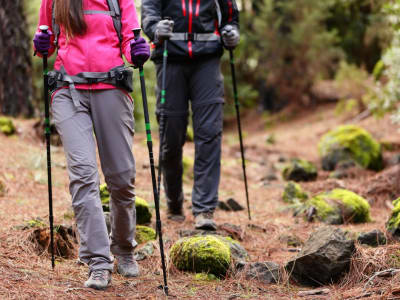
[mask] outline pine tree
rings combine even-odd
[[[23,7],[23,0],[17,0],[10,1],[6,0],[1,0],[0,9],[0,113],[14,116],[22,114],[28,116],[33,115],[33,107],[31,103],[32,93],[31,59],[32,51],[30,38],[27,33],[27,27]]]

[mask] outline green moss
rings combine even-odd
[[[386,224],[386,227],[388,231],[394,235],[398,235],[398,232],[400,224],[400,198],[397,198],[397,199],[393,201],[393,204],[394,208],[393,208],[391,216]]]
[[[224,276],[229,268],[231,257],[230,250],[226,243],[225,243],[215,236],[208,235],[206,236],[198,236],[182,238],[175,243],[171,249],[170,256],[173,263],[179,270],[199,273],[203,272],[213,274],[217,276]]]
[[[186,137],[186,141],[193,142],[194,140],[194,132],[192,126],[188,126],[187,128]]]
[[[298,201],[302,202],[306,201],[309,197],[308,194],[303,191],[300,185],[292,181],[291,181],[286,184],[283,194],[282,198],[284,202],[289,203],[295,203],[297,199]]]
[[[187,156],[183,156],[183,161],[182,159],[183,167],[183,172],[184,176],[188,176],[189,178],[193,179],[193,172],[194,162],[193,158]]]
[[[330,223],[344,223],[342,222],[361,223],[371,221],[370,212],[370,205],[365,199],[351,191],[343,189],[335,189],[329,192],[320,194],[307,201],[306,205],[315,207],[317,212],[316,213],[318,218],[322,221]]]
[[[146,243],[146,242],[157,239],[156,238],[156,233],[154,229],[146,226],[137,225],[136,228],[136,234],[135,239],[138,244]]]
[[[25,228],[42,228],[47,227],[47,224],[40,218],[35,218],[37,219],[33,219],[26,222]]]
[[[152,214],[150,210],[149,203],[148,205],[147,201],[140,197],[136,196],[135,206],[136,208],[136,219],[137,224],[147,224],[151,222]]]
[[[323,160],[323,168],[326,170],[333,170],[338,162],[351,159],[355,161],[364,168],[375,170],[381,170],[383,167],[383,163],[381,145],[376,141],[372,137],[367,131],[354,125],[343,125],[325,134],[320,141],[318,148],[320,154]]]
[[[285,165],[284,169],[282,171],[282,176],[285,180],[302,181],[306,181],[315,180],[318,174],[315,165],[308,161],[300,159],[292,159],[289,163]]]
[[[0,131],[6,135],[8,136],[13,134],[15,133],[16,129],[11,119],[6,117],[0,117]]]
[[[194,276],[194,280],[199,281],[210,281],[219,280],[214,274],[202,273],[196,273]]]
[[[150,223],[151,221],[152,216],[149,205],[144,199],[137,196],[136,197],[135,203],[136,211],[136,222],[141,225]],[[103,211],[105,212],[109,212],[110,210],[110,194],[106,184],[102,184],[101,186],[100,184],[100,198],[102,203]]]

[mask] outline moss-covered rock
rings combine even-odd
[[[156,233],[154,229],[150,227],[138,225],[136,227],[136,234],[135,239],[138,244],[147,243],[145,242],[151,241],[156,239]]]
[[[335,189],[329,192],[318,194],[306,202],[306,207],[314,207],[316,211],[316,215],[318,219],[326,223],[332,224],[353,223],[362,223],[371,221],[370,212],[370,205],[364,198],[351,191],[343,189]]]
[[[383,169],[383,163],[381,146],[366,130],[354,125],[343,125],[329,132],[322,137],[319,143],[318,148],[322,161],[323,169],[330,171],[335,169],[337,163],[341,161],[353,160],[363,167],[369,169],[377,171]]]
[[[286,184],[282,197],[282,198],[284,202],[292,204],[298,202],[298,201],[302,202],[306,201],[309,197],[307,193],[303,191],[302,187],[298,184],[292,181],[291,181]]]
[[[386,224],[386,228],[389,233],[394,237],[398,239],[400,238],[400,198],[398,198],[392,202],[394,207],[392,211],[391,215],[387,223]]]
[[[136,223],[141,225],[150,223],[151,222],[152,214],[150,210],[149,203],[148,205],[147,201],[140,197],[136,196],[135,204],[136,210]],[[102,184],[101,186],[100,184],[100,196],[102,204],[103,210],[105,212],[109,212],[110,210],[110,194],[106,184]]]
[[[308,161],[300,159],[293,159],[288,163],[287,163],[282,171],[282,176],[285,180],[302,181],[311,181],[316,179],[318,174],[315,165]]]
[[[16,131],[16,129],[14,125],[12,120],[10,118],[4,117],[0,117],[0,131],[6,135],[8,136],[14,134]]]
[[[146,200],[140,197],[136,196],[135,206],[136,208],[136,222],[141,225],[150,223],[152,218],[152,213],[151,213],[149,205]]]
[[[202,236],[186,237],[179,240],[173,245],[170,252],[170,256],[173,264],[180,270],[185,271],[189,271],[199,273],[210,273],[219,276],[224,276],[227,272],[229,268],[231,260],[231,252],[229,246],[218,237],[211,235]]]

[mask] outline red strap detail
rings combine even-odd
[[[181,1],[182,7],[183,16],[186,16],[186,7],[185,0],[183,0]]]
[[[215,25],[215,29],[214,34],[217,34],[215,35],[220,36],[220,33],[218,27],[218,22],[219,21],[215,20],[214,25]]]
[[[229,14],[228,18],[228,22],[232,22],[233,16],[233,5],[231,0],[228,0]]]
[[[193,5],[193,0],[189,0],[189,27],[188,32],[191,33],[192,33],[192,26],[193,14],[192,3]]]
[[[192,42],[193,41],[188,41],[188,45],[189,57],[192,58],[193,58]]]
[[[198,17],[199,16],[200,4],[200,0],[197,0],[196,9],[196,11],[195,16]]]

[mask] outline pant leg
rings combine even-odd
[[[79,258],[88,265],[91,270],[98,269],[113,269],[113,264],[110,257],[110,247],[108,235],[99,194],[99,179],[97,167],[96,152],[96,147],[94,139],[92,121],[87,103],[88,97],[88,92],[78,92],[82,105],[78,111],[73,103],[70,93],[68,89],[64,89],[57,92],[53,99],[52,108],[52,114],[57,130],[60,134],[67,159],[68,170],[70,181],[70,191],[72,198],[72,204],[74,211],[80,238]]]
[[[163,183],[167,199],[168,209],[173,212],[179,212],[182,208],[184,198],[182,187],[182,179],[183,169],[182,160],[183,148],[186,138],[186,131],[188,123],[188,101],[189,101],[187,76],[185,73],[185,68],[182,64],[172,63],[167,64],[166,91],[166,98],[164,108],[164,125],[162,140],[162,150],[163,155],[162,166]],[[159,121],[160,115],[160,108],[162,77],[162,65],[156,65],[157,73],[157,116]]]
[[[218,203],[218,191],[220,179],[220,171],[221,149],[223,117],[223,81],[220,69],[219,58],[214,58],[202,61],[193,66],[192,76],[190,81],[193,118],[194,140],[195,146],[194,181],[192,196],[192,211],[194,215],[204,212],[214,211]]]
[[[137,244],[135,240],[136,220],[135,197],[135,162],[132,149],[134,130],[133,104],[130,97],[122,91],[118,89],[110,89],[112,90],[91,91],[90,96],[90,104],[95,133],[98,146],[102,169],[110,192],[111,239],[111,252],[116,255],[127,255],[132,254]]]

